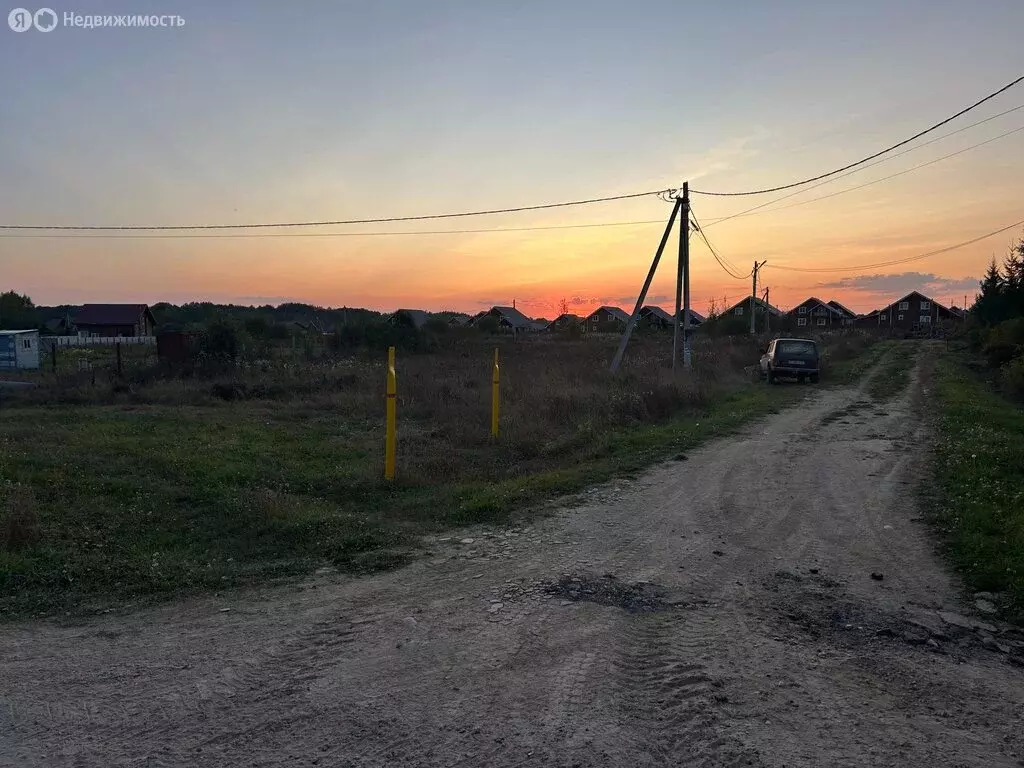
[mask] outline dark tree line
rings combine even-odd
[[[1001,267],[993,260],[980,284],[981,291],[971,311],[972,315],[985,326],[993,326],[1005,321],[1024,316],[1024,238],[1011,248]]]
[[[991,367],[999,370],[999,380],[1004,392],[1024,399],[1024,237],[1012,247],[1000,266],[993,260],[980,284],[981,290],[970,312],[978,324],[972,339],[976,347],[980,347]]]

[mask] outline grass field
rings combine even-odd
[[[936,396],[938,405],[935,482],[936,522],[945,538],[953,561],[973,589],[1000,593],[1007,616],[1018,621],[1024,620],[1024,408],[1000,397],[980,375],[968,367],[965,353],[946,353],[938,363]]]
[[[397,482],[383,482],[383,360],[346,359],[319,366],[258,367],[210,380],[155,380],[128,386],[67,378],[65,389],[42,387],[21,401],[7,399],[0,409],[0,474],[4,504],[0,540],[0,608],[6,615],[81,609],[114,601],[247,584],[306,572],[326,563],[353,572],[398,564],[415,554],[419,534],[465,524],[505,521],[546,497],[566,493],[669,457],[795,400],[810,388],[756,385],[743,367],[756,361],[759,350],[750,340],[702,342],[695,347],[695,373],[673,379],[665,364],[669,351],[664,340],[640,339],[618,377],[606,372],[615,340],[502,343],[502,432],[497,442],[488,437],[492,345],[477,342],[454,345],[436,354],[400,356],[398,363],[399,460]],[[848,378],[864,342],[847,340],[833,347],[835,379]]]

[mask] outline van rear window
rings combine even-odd
[[[814,355],[816,352],[816,346],[813,342],[805,341],[780,341],[777,346],[777,354],[786,355]]]

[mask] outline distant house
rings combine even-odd
[[[500,328],[516,332],[532,332],[537,330],[536,323],[514,307],[502,306],[495,306],[473,318],[474,325],[485,317],[493,317],[497,319]]]
[[[584,323],[584,329],[588,332],[617,332],[625,329],[626,325],[631,317],[619,307],[609,306],[602,306],[586,317]]]
[[[469,324],[471,319],[469,315],[462,313],[453,312],[451,313],[440,313],[440,317],[446,321],[449,326],[454,327],[463,327]]]
[[[154,317],[148,305],[142,304],[86,304],[75,315],[74,322],[79,336],[96,337],[153,337],[156,324]]]
[[[670,328],[674,326],[673,316],[660,307],[651,305],[642,307],[640,312],[639,321],[643,324],[653,328],[666,329]]]
[[[706,318],[702,315],[691,308],[689,311],[690,325],[691,327],[695,327],[699,326],[705,322]],[[685,310],[680,310],[680,320],[683,321]]]
[[[875,309],[867,313],[859,315],[854,319],[854,326],[858,328],[864,328],[869,329],[879,327],[882,323],[881,317],[883,313],[880,309]],[[886,323],[888,322],[886,318]]]
[[[876,327],[888,328],[893,330],[923,335],[932,335],[939,328],[960,319],[959,315],[920,292],[914,291],[878,311]],[[865,323],[862,317],[862,327],[871,327],[870,323]]]
[[[816,329],[838,327],[852,324],[852,317],[848,318],[843,311],[815,297],[810,297],[797,305],[787,313],[797,328],[812,327]]]
[[[726,309],[721,313],[720,317],[743,317],[749,319],[749,315],[752,299],[747,297]],[[758,298],[754,298],[753,302],[757,316],[762,316],[767,312],[771,317],[780,318],[786,314],[776,307]]]
[[[52,318],[44,322],[43,326],[48,334],[53,335],[65,335],[74,331],[74,327],[69,315],[58,318]]]
[[[553,331],[562,331],[570,328],[579,326],[582,320],[579,316],[571,313],[563,313],[549,323],[546,330]]]
[[[37,369],[39,365],[39,352],[40,336],[38,330],[32,329],[30,330],[0,330],[0,370],[18,370]]]
[[[853,325],[856,318],[857,314],[840,303],[834,300],[830,300],[828,304],[839,312],[844,317],[844,325]]]
[[[413,309],[399,309],[387,317],[388,322],[397,325],[402,325],[414,328],[418,330],[422,329],[431,318],[429,313],[423,310]]]

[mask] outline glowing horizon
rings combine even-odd
[[[178,3],[186,26],[173,30],[62,30],[5,34],[0,66],[23,74],[0,85],[5,110],[0,115],[0,224],[192,224],[406,216],[604,196],[679,185],[726,191],[780,184],[843,165],[947,116],[1018,75],[1014,31],[1024,27],[1024,5],[996,0],[986,27],[953,1],[929,3],[930,35],[914,34],[923,13],[873,0],[854,11],[798,0],[770,9],[681,8],[666,0],[651,0],[644,15],[621,6],[576,13],[572,3],[498,9],[453,0],[432,8],[379,6],[347,10],[330,3],[311,3],[308,17],[282,17],[270,3]],[[645,225],[415,236],[144,238],[0,237],[0,290],[18,290],[39,304],[182,301],[264,304],[296,301],[323,306],[473,311],[514,301],[531,316],[552,316],[563,298],[583,312],[605,303],[631,310],[667,218],[668,205],[653,197],[591,206],[432,222],[328,228],[326,232],[543,227],[648,220]],[[721,225],[712,222],[776,198],[693,197],[694,211],[716,248],[745,274],[754,259],[768,261],[760,285],[782,309],[813,295],[865,312],[916,289],[947,305],[970,301],[989,259],[1004,256],[1013,231],[929,259],[856,272],[807,273],[780,269],[884,263],[953,245],[1021,219],[1024,135],[1024,110],[1007,114]],[[728,278],[695,235],[691,241],[691,302],[697,312],[750,295],[750,281]],[[706,30],[685,52],[706,67],[680,97],[674,19]],[[646,303],[674,309],[677,234],[673,234]],[[1021,86],[936,133],[931,139],[1024,104]],[[902,171],[908,173],[859,189],[850,189]],[[919,165],[962,150],[961,154],[909,172]]]

